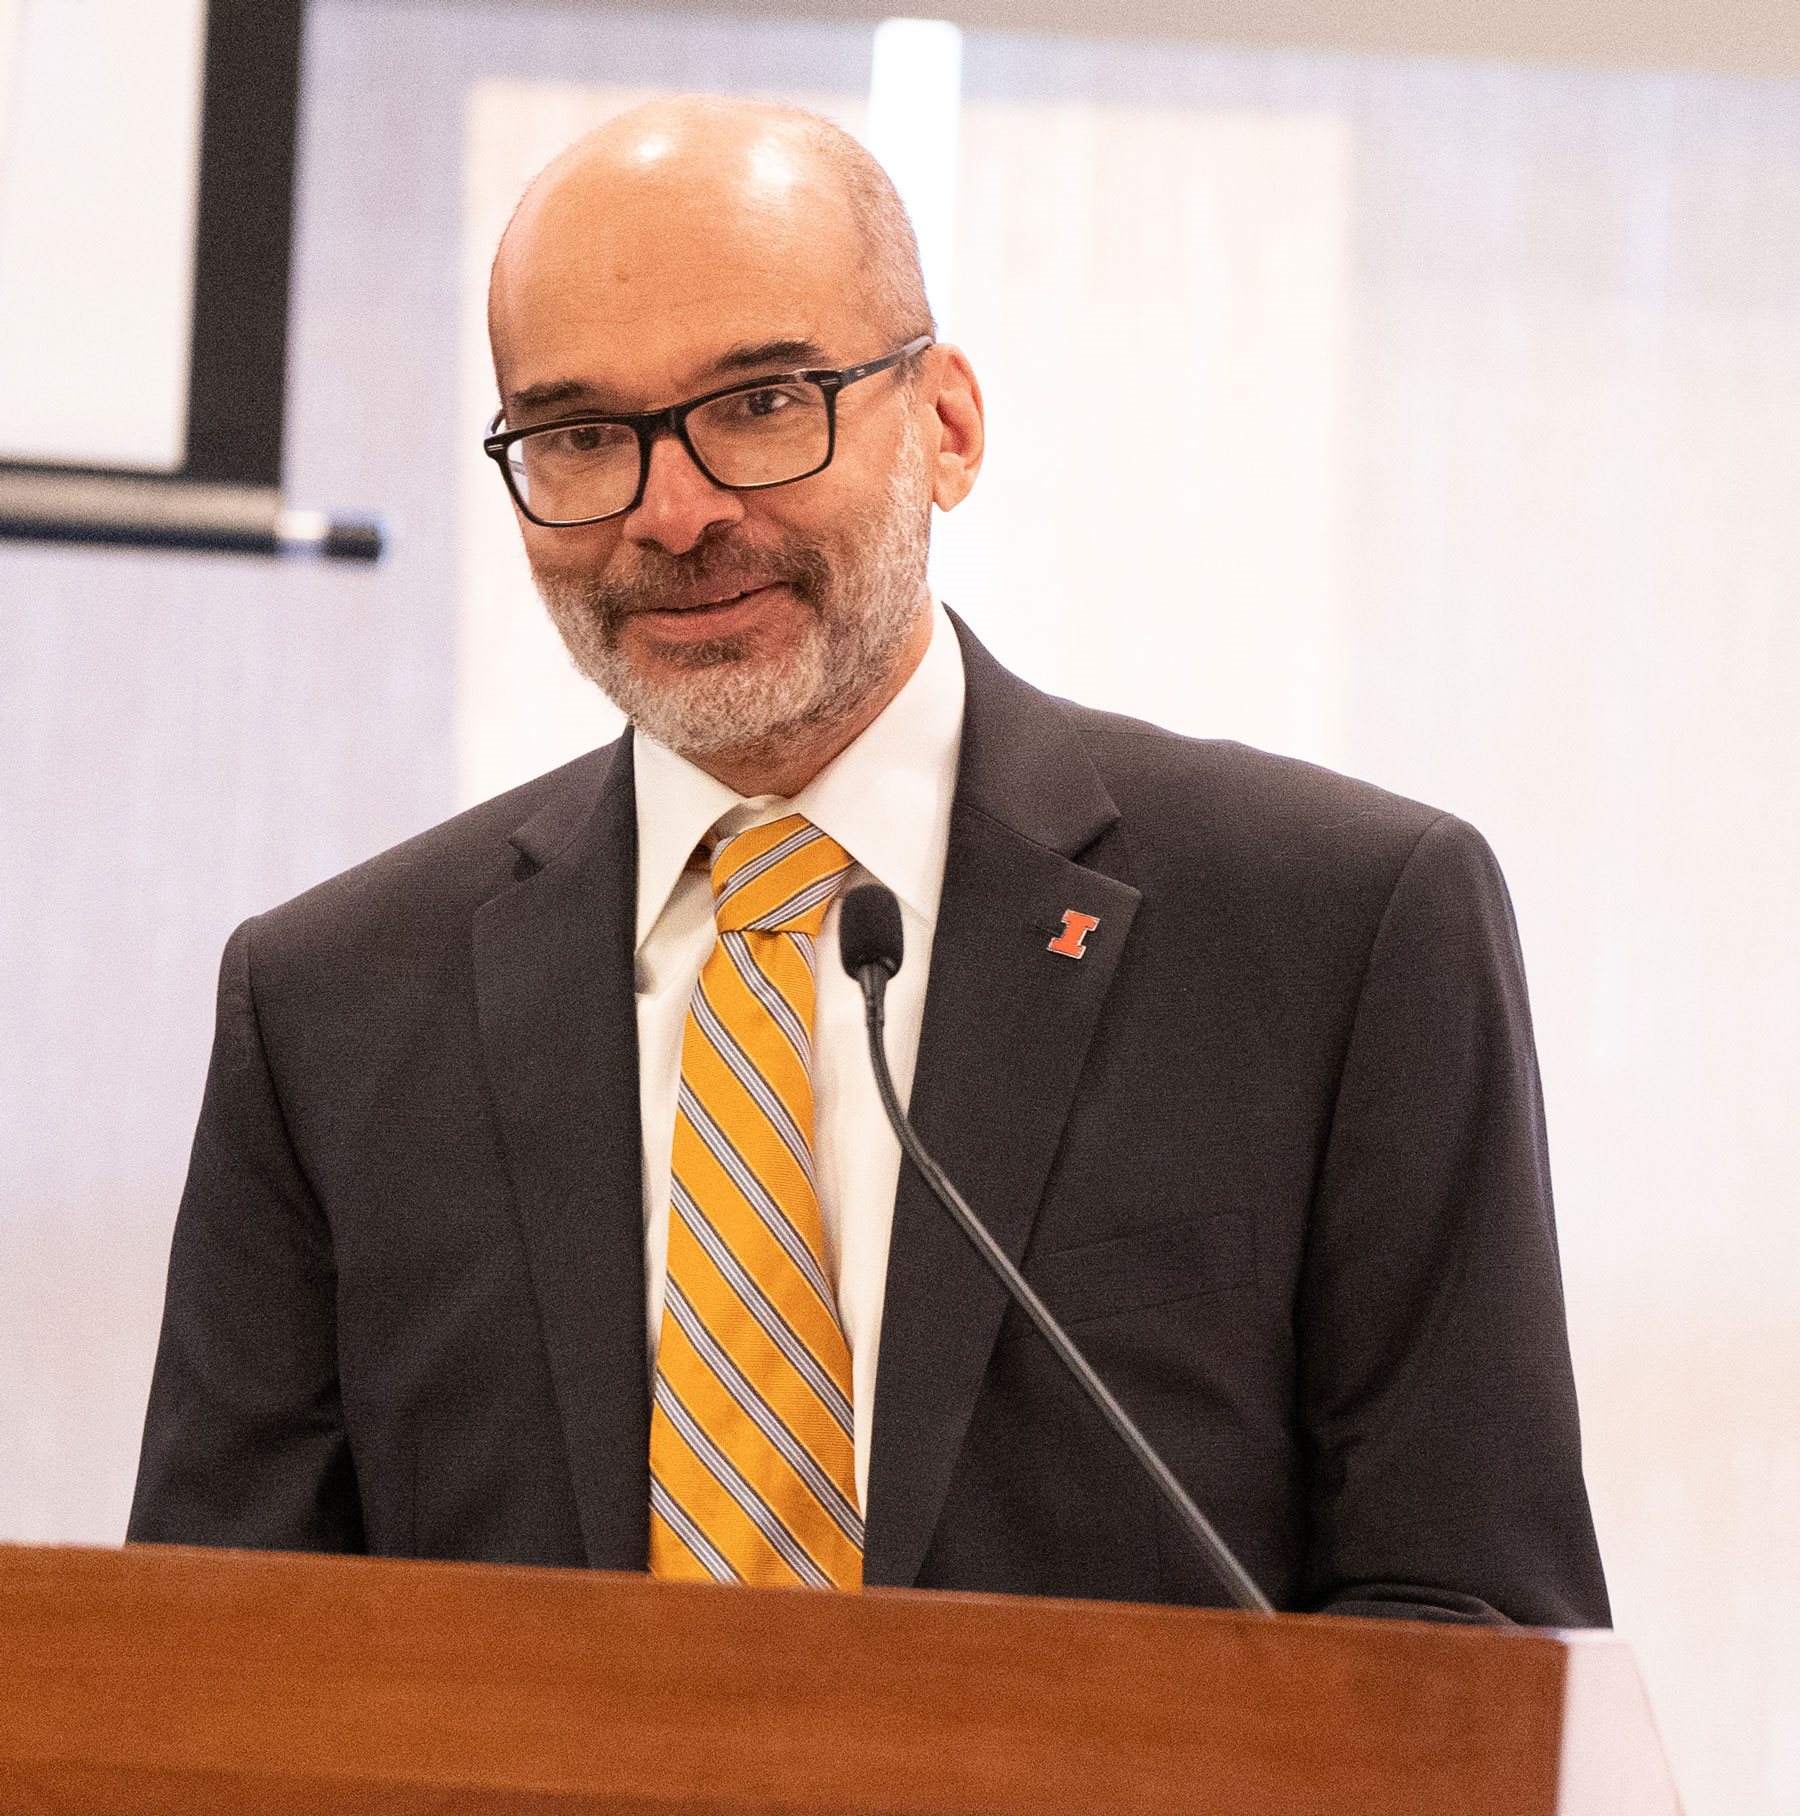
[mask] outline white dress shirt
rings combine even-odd
[[[709,876],[689,860],[715,830],[725,835],[799,811],[843,846],[856,863],[843,888],[874,878],[895,892],[901,907],[906,960],[887,992],[887,1050],[900,1102],[909,1101],[947,848],[966,685],[959,646],[942,606],[934,606],[931,640],[918,667],[880,717],[791,801],[769,796],[746,800],[693,764],[638,732],[634,750],[638,853],[636,984],[649,1347],[654,1371],[666,1277],[670,1169],[683,1030],[691,996],[716,937]],[[899,1150],[884,1116],[868,1062],[861,991],[837,962],[837,904],[834,900],[819,937],[813,1058],[814,1148],[827,1268],[852,1360],[856,1479],[859,1503],[866,1505],[875,1378]]]

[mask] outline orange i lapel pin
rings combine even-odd
[[[1077,960],[1086,956],[1085,938],[1100,925],[1099,917],[1069,909],[1063,911],[1061,916],[1063,931],[1048,943],[1047,950]]]

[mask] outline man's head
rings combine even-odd
[[[640,499],[621,515],[577,528],[521,524],[533,573],[575,661],[646,730],[745,792],[793,793],[873,719],[915,666],[930,632],[925,569],[930,504],[951,508],[971,486],[981,457],[981,400],[971,371],[956,350],[936,346],[846,387],[835,397],[836,449],[824,470],[766,490],[735,490],[713,483],[674,435],[654,437]],[[650,412],[742,382],[802,369],[842,369],[885,357],[932,330],[911,229],[886,174],[851,137],[811,114],[748,103],[694,97],[637,108],[569,148],[530,187],[500,245],[490,295],[490,330],[506,425],[514,430],[577,416]],[[758,394],[745,410],[766,413],[772,400]]]

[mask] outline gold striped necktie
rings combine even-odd
[[[856,1589],[861,1583],[863,1526],[855,1489],[850,1357],[825,1269],[812,1154],[813,1098],[810,1074],[816,936],[851,861],[844,850],[800,815],[790,815],[722,842],[711,859],[718,938],[700,976],[685,1025],[672,1163],[666,1288],[651,1422],[650,1568],[659,1577]]]

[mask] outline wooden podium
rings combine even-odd
[[[1664,1816],[1679,1809],[1630,1652],[1612,1637],[893,1591],[855,1596],[666,1585],[614,1574],[146,1548],[115,1551],[0,1547],[0,1812],[145,1816],[493,1812],[917,1812],[924,1816],[1118,1812],[1419,1816]]]

